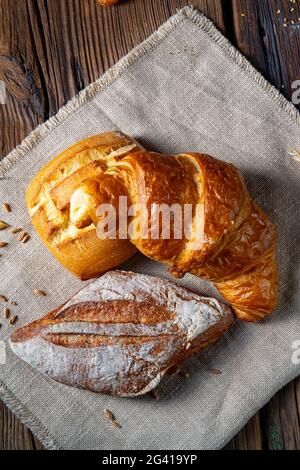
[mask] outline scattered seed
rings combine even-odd
[[[106,409],[105,411],[104,409],[104,413],[105,417],[111,421],[115,421],[115,419],[114,415],[110,410]]]
[[[243,17],[244,17],[248,16],[244,13],[241,13],[242,18]]]
[[[17,306],[18,305],[17,302],[13,301],[10,301],[10,304],[13,306]]]
[[[10,319],[10,322],[8,322],[12,325],[15,324],[18,319],[18,317],[19,316],[15,315]]]
[[[30,239],[30,235],[26,232],[22,232],[19,236],[18,238],[20,242],[25,243]]]
[[[2,207],[4,211],[9,213],[10,211],[11,213],[11,208],[9,204],[7,203],[3,203]]]
[[[116,428],[121,428],[121,425],[116,421],[112,421],[112,426]]]
[[[6,307],[3,309],[3,316],[6,320],[7,319],[10,317],[10,309]]]
[[[292,20],[291,23],[293,25],[296,23]]]
[[[285,23],[282,25],[285,27],[287,27],[287,24]]]
[[[277,10],[276,14],[277,13],[278,16],[281,12],[281,10]]]
[[[3,248],[7,246],[9,244],[5,242],[2,242],[1,240],[0,244],[0,248]]]
[[[22,231],[22,233],[20,233],[19,237],[18,235],[18,240],[21,241],[22,241],[22,239],[26,233],[27,232]]]
[[[10,226],[5,222],[1,220],[0,221],[0,230],[4,230],[8,227]]]
[[[295,161],[300,162],[300,151],[296,149],[292,148],[291,148],[288,153],[288,155],[294,159]]]
[[[291,10],[291,13],[295,11],[295,8],[291,8],[290,12]]]
[[[221,370],[216,368],[213,368],[209,370],[210,372],[216,375],[218,375],[222,374],[222,371]]]
[[[113,413],[109,410],[107,409],[105,410],[104,411],[104,416],[110,421],[111,421],[113,427],[120,428],[121,428],[121,425],[117,422],[115,417]]]
[[[16,234],[22,231],[22,229],[18,227],[14,228],[12,228],[11,231],[13,234]]]
[[[0,302],[7,302],[8,300],[4,295],[0,295]]]
[[[22,243],[26,243],[30,238],[30,235],[26,233],[22,239],[21,241]]]
[[[43,290],[39,289],[35,289],[33,292],[36,296],[43,297],[45,297],[47,295]]]

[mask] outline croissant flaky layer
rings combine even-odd
[[[116,243],[125,260],[134,252],[133,246],[149,258],[169,264],[172,275],[179,277],[189,272],[213,282],[226,300],[231,303],[237,316],[246,321],[256,321],[271,313],[275,307],[277,296],[277,269],[275,257],[276,229],[262,209],[251,199],[242,176],[234,166],[207,155],[195,153],[186,153],[174,156],[159,154],[142,149],[136,142],[118,134],[118,139],[127,139],[127,143],[121,142],[118,158],[111,158],[111,150],[106,151],[106,159],[101,159],[101,171],[97,170],[89,163],[78,161],[78,154],[67,153],[67,163],[73,162],[73,169],[53,183],[52,173],[48,171],[47,175],[51,189],[46,196],[46,213],[44,217],[47,225],[54,222],[49,215],[49,203],[60,214],[56,218],[56,230],[46,239],[53,252],[59,249],[63,252],[61,236],[65,244],[72,243],[87,231],[94,230],[99,219],[97,209],[102,204],[112,204],[117,210],[120,198],[125,195],[130,205],[141,205],[146,209],[138,223],[128,233],[131,243],[126,240],[97,240],[98,244],[111,262],[109,267],[118,266],[120,256],[109,258],[113,253],[108,243]],[[170,236],[164,237],[163,227],[159,227],[158,237],[145,236],[138,228],[141,224],[146,227],[146,234],[152,233],[152,207],[165,205],[170,208],[175,206],[181,208],[183,213],[187,206],[191,208],[188,231],[183,231],[179,238],[175,233],[176,217],[170,218]],[[31,200],[34,200],[34,207],[45,210],[45,203],[39,191],[31,198],[32,188],[29,186],[27,198],[34,222],[45,241],[45,235],[41,233],[41,214],[31,207]],[[99,261],[90,269],[74,269],[67,254],[65,265],[74,272],[85,278],[105,270]],[[83,260],[87,259],[91,250],[83,243],[84,250]],[[61,222],[60,215],[68,221],[65,227]],[[54,170],[59,174],[60,162]],[[97,248],[92,255],[97,257]],[[92,139],[102,140],[100,136]]]

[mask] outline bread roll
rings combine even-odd
[[[155,388],[169,368],[180,363],[189,356],[198,353],[221,337],[234,321],[231,310],[214,299],[200,296],[162,279],[129,272],[116,271],[107,273],[83,289],[64,305],[42,318],[14,332],[10,341],[12,350],[22,359],[41,372],[62,383],[96,392],[121,396],[135,396],[144,394]]]
[[[31,182],[26,193],[27,207],[36,231],[52,254],[71,272],[82,279],[88,279],[96,276],[124,262],[136,252],[136,248],[127,240],[99,240],[96,233],[96,228],[92,220],[85,221],[83,228],[74,225],[70,218],[70,200],[72,195],[76,190],[86,179],[99,176],[108,168],[121,160],[129,153],[133,155],[141,147],[132,139],[118,132],[110,132],[88,138],[79,142],[67,149],[47,164],[35,177]]]

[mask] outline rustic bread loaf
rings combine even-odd
[[[115,271],[107,273],[97,280],[84,288],[65,304],[42,318],[14,332],[10,339],[11,348],[22,359],[41,372],[56,380],[65,384],[103,393],[121,396],[135,396],[144,394],[156,387],[167,370],[192,355],[199,352],[222,336],[234,321],[231,309],[214,299],[200,296],[165,280],[131,272]]]

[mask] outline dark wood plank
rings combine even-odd
[[[291,99],[292,93],[292,82],[300,78],[300,6],[299,2],[272,0],[255,1],[243,0],[232,0],[232,10],[235,41],[237,46],[250,60],[255,67],[259,69],[270,82],[275,86],[289,99]]]
[[[265,0],[257,2],[246,0],[232,0],[231,7],[232,23],[234,27],[231,39],[239,49],[263,75],[290,100],[293,92],[292,83],[300,77],[300,6],[298,2],[271,0]],[[299,436],[299,421],[300,417],[299,398],[299,381],[290,384],[277,394],[260,413],[261,436],[263,440],[263,447],[271,449],[300,449]]]
[[[227,450],[263,450],[263,441],[261,431],[261,427],[260,416],[258,412],[247,424],[232,440],[225,448]]]
[[[263,0],[258,2],[251,0],[125,0],[115,7],[102,8],[95,0],[18,0],[18,9],[11,0],[0,0],[0,80],[5,80],[8,91],[8,100],[6,106],[0,106],[0,158],[4,156],[38,125],[51,116],[73,96],[100,75],[136,45],[142,41],[179,8],[187,4],[192,4],[212,19],[219,28],[250,60],[268,79],[290,97],[292,81],[300,77],[300,55],[298,27],[296,21],[300,15],[297,4],[293,13],[289,11],[292,7],[288,1]],[[227,448],[244,449],[257,449],[277,446],[299,448],[299,424],[300,390],[299,382],[295,382],[288,389],[281,391],[261,413],[256,415]],[[36,440],[2,404],[0,410],[0,448],[24,448],[32,449],[41,447]],[[283,26],[285,16],[290,18],[287,27]]]
[[[267,443],[269,449],[276,450],[286,449],[287,450],[299,450],[300,448],[299,410],[299,391],[300,379],[291,383],[282,390],[277,393],[266,407],[261,412],[264,420],[263,429]]]
[[[1,401],[0,402],[0,450],[21,450],[23,449],[32,450],[36,448],[35,444],[35,440],[32,434],[26,427],[21,424]]]
[[[39,124],[54,114],[72,97],[91,82],[95,80],[135,46],[150,35],[162,23],[179,8],[187,4],[193,4],[202,10],[209,16],[224,30],[221,1],[200,0],[196,1],[188,0],[131,0],[112,7],[101,7],[96,0],[18,0],[18,8],[9,0],[0,0],[0,78],[6,82],[9,98],[6,106],[0,108],[0,119],[2,124],[0,130],[1,156],[5,155],[19,143]]]

